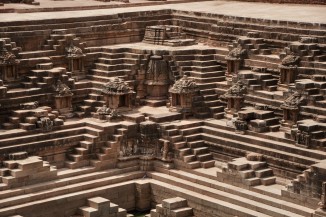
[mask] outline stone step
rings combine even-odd
[[[191,127],[183,129],[180,129],[179,132],[182,136],[186,136],[191,135],[202,132],[201,127],[202,126],[197,126],[195,127]]]
[[[210,168],[211,168],[215,166],[215,160],[210,160],[206,161],[200,162],[202,168],[207,168],[205,169]]]
[[[261,195],[264,199],[274,204],[277,204],[278,208],[274,206],[263,203],[256,195],[260,195],[261,194],[254,193],[256,198],[252,195],[250,191],[238,188],[237,187],[215,181],[195,175],[181,171],[180,172],[180,176],[176,176],[179,174],[179,171],[172,170],[170,175],[155,172],[151,173],[153,179],[158,179],[161,181],[187,189],[204,195],[208,195],[217,199],[219,199],[232,204],[250,209],[254,212],[256,212],[252,210],[260,210],[261,213],[256,216],[263,216],[263,214],[273,216],[287,216],[291,217],[298,216],[308,216],[312,213],[304,213],[299,209],[295,211],[306,215],[301,215],[290,211],[284,210],[282,206],[283,201],[278,200],[278,201],[273,198]],[[238,189],[239,193],[233,193],[234,189]],[[206,183],[205,185],[197,184],[198,183]],[[192,180],[197,180],[200,182],[194,181]],[[222,185],[224,187],[217,187]],[[305,209],[310,211],[312,209]],[[234,194],[238,196],[236,198]],[[289,209],[293,209],[291,206]]]
[[[215,77],[203,78],[191,77],[189,78],[194,78],[195,81],[199,83],[215,82],[218,82],[225,81],[225,76],[223,75],[224,76]]]
[[[256,170],[255,173],[256,177],[261,178],[270,177],[268,176],[273,176],[273,170],[269,168],[265,168],[265,169]]]
[[[183,156],[183,161],[187,163],[190,162],[192,162],[196,160],[196,156],[194,155],[185,155],[187,156]]]
[[[317,107],[311,106],[301,106],[302,112],[306,112],[308,113],[321,115],[326,116],[326,108]]]
[[[127,63],[116,65],[112,65],[100,63],[96,63],[94,64],[96,68],[97,69],[105,71],[114,71],[118,70],[129,69],[131,70],[135,68],[135,65],[131,64],[125,64]]]
[[[235,148],[243,151],[260,153],[265,155],[271,157],[278,159],[288,159],[292,161],[296,162],[297,166],[299,167],[306,168],[306,165],[310,165],[315,163],[317,160],[313,158],[304,157],[300,155],[278,150],[276,149],[268,148],[256,145],[253,145],[253,143],[246,143],[238,140],[230,139],[203,133],[202,135],[206,142],[213,143],[217,147],[220,145]]]
[[[224,111],[225,107],[223,106],[214,106],[216,107],[211,107],[209,108],[212,113],[223,113],[224,115]]]
[[[205,144],[204,145],[204,140],[197,140],[195,141],[191,141],[187,142],[188,147],[193,148],[191,149],[203,147]]]
[[[260,178],[256,177],[251,177],[253,178],[244,179],[244,183],[248,186],[256,186],[261,184],[261,182]]]
[[[112,65],[118,65],[127,63],[128,64],[139,64],[139,60],[138,59],[126,58],[111,59],[107,58],[100,57],[98,60],[98,63],[100,63]]]
[[[212,107],[216,107],[220,105],[220,100],[213,100],[211,101],[204,101],[205,106]]]
[[[78,161],[65,161],[65,167],[71,169],[75,169],[89,166],[90,165],[90,161],[88,160],[80,160]]]
[[[214,59],[212,60],[201,61],[199,60],[193,60],[192,63],[193,66],[201,67],[208,66],[217,66],[218,64],[216,60]]]
[[[173,143],[183,141],[183,136],[181,135],[177,135],[175,136],[170,136],[169,140]]]
[[[214,160],[213,159],[213,155],[211,153],[205,153],[207,154],[202,154],[195,156],[198,158],[196,159],[200,161],[201,162],[205,162]]]
[[[210,123],[210,127],[203,126],[203,132],[206,133],[213,135],[219,136],[230,139],[237,139],[237,140],[242,142],[254,144],[259,146],[266,147],[276,150],[281,150],[289,153],[293,153],[293,154],[305,156],[311,160],[314,159],[318,161],[324,159],[325,153],[315,150],[309,150],[296,147],[295,147],[291,144],[282,141],[278,141],[275,139],[261,138],[254,136],[249,135],[243,136],[245,135],[234,134],[234,133],[224,129],[218,125]]]
[[[267,186],[272,185],[276,183],[276,178],[275,176],[271,176],[271,177],[260,178],[261,182],[261,184]]]
[[[189,148],[180,148],[182,149],[178,149],[179,153],[180,158],[181,157],[184,157],[190,154],[191,154],[191,149]]]
[[[176,129],[168,129],[170,130],[166,130],[164,133],[168,136],[174,136],[179,134],[179,131]]]
[[[209,151],[208,147],[200,147],[198,148],[193,148],[192,150],[194,155],[196,155],[196,156],[201,154],[205,154],[209,152]]]
[[[18,136],[14,138],[6,138],[0,139],[0,143],[2,147],[6,146],[15,145],[22,145],[31,142],[37,142],[37,141],[41,142],[41,141],[51,137],[54,138],[58,138],[70,135],[76,135],[80,134],[81,135],[86,132],[86,127],[82,127],[78,126],[80,127],[64,129],[50,132],[46,134],[41,133],[32,135],[28,135]]]
[[[199,121],[195,120],[197,121],[192,121],[181,123],[177,125],[176,124],[176,128],[180,130],[184,129],[197,127],[202,125],[202,121]]]
[[[83,147],[78,147],[76,148],[75,149],[76,153],[79,155],[87,155],[89,153],[89,149],[87,149]]]
[[[185,143],[187,142],[183,141],[181,142],[175,142],[174,145],[175,149],[178,149],[176,150],[180,149],[185,148],[187,144]]]
[[[194,169],[202,167],[201,166],[201,162],[197,161],[193,161],[191,162],[187,162],[187,164],[186,164],[188,169]]]
[[[193,71],[189,71],[190,76],[196,78],[209,78],[218,77],[225,76],[225,72],[223,71],[219,71],[207,72]]]
[[[201,140],[202,138],[202,137],[201,133],[198,133],[196,134],[184,136],[184,139],[187,143],[193,141]]]
[[[241,170],[243,171],[239,171],[239,173],[241,177],[241,178],[246,179],[255,177],[255,172],[252,170]]]
[[[277,85],[279,80],[277,79],[266,79],[268,80],[264,80],[261,82],[263,87],[272,86],[273,86]]]
[[[95,69],[91,69],[90,72],[91,75],[93,75],[107,77],[111,77],[122,76],[131,74],[131,70],[127,69],[116,70],[112,71],[103,70]]]
[[[216,94],[213,94],[209,95],[203,95],[203,99],[206,101],[217,100],[218,99],[218,95]]]
[[[52,185],[55,184],[50,182],[42,183],[41,185],[45,186],[45,188],[41,190],[43,191],[37,190],[32,195],[25,195],[21,196],[21,195],[14,196],[8,200],[8,198],[1,199],[0,208],[0,214],[5,210],[12,209],[16,209],[16,206],[21,206],[22,203],[24,206],[28,206],[40,201],[45,199],[50,200],[56,201],[57,196],[65,197],[69,197],[71,193],[81,196],[83,195],[91,189],[92,189],[92,192],[96,192],[99,189],[103,189],[104,186],[109,186],[113,184],[120,183],[144,176],[144,172],[140,172],[128,172],[123,175],[123,179],[121,175],[117,175],[113,173],[111,177],[103,177],[100,172],[101,178],[95,178],[94,175],[99,173],[92,174],[92,180],[83,181],[77,182],[78,184],[69,183],[70,178],[66,179],[66,183],[62,183],[63,179],[58,181],[63,184],[57,188]],[[28,196],[30,202],[26,202],[26,198]],[[52,186],[51,188],[46,188],[46,184],[47,185]],[[64,191],[67,193],[63,195]],[[108,174],[107,172],[102,174]],[[33,187],[32,185],[28,187]],[[40,183],[38,186],[40,187]]]
[[[111,81],[112,77],[99,76],[93,75],[86,75],[86,78],[92,81],[93,82],[98,82],[102,83],[102,85],[106,83]],[[125,81],[128,82],[128,81],[126,81],[128,79],[128,76],[127,75],[124,75],[120,76],[114,76],[120,78],[125,80]]]
[[[58,53],[54,50],[39,50],[37,51],[20,52],[19,54],[20,56],[20,59],[28,59],[41,57],[56,56],[57,54]]]

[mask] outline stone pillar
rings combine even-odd
[[[84,70],[84,65],[83,56],[79,56],[81,57],[67,57],[68,59],[68,71],[69,71],[73,73],[79,72],[83,72]]]
[[[72,96],[68,95],[69,96],[55,96],[55,105],[56,109],[60,110],[63,109],[72,109]]]
[[[147,98],[150,99],[158,99],[158,100],[167,98],[169,88],[170,80],[170,76],[171,70],[169,65],[167,61],[163,59],[163,56],[152,55],[150,58],[148,69],[145,75],[146,79],[145,82],[146,86]]]
[[[285,84],[287,85],[291,83],[294,83],[296,79],[296,72],[297,68],[296,67],[292,67],[280,66],[280,79],[279,83],[281,84]]]
[[[150,210],[151,208],[151,192],[150,183],[149,183],[145,181],[137,181],[135,184],[136,188],[136,192],[135,199],[136,200],[135,207],[137,211],[143,211]]]
[[[240,110],[242,106],[242,102],[243,98],[241,97],[236,97],[232,100],[234,100],[234,107],[233,108],[236,112]]]

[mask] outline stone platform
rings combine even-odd
[[[129,3],[117,1],[58,1],[40,0],[41,6],[16,4],[0,6],[0,24],[0,217],[20,215],[35,217],[128,216],[129,211],[152,211],[151,216],[238,217],[325,217],[326,197],[326,136],[325,131],[326,109],[326,24],[325,5],[272,4],[243,1],[157,1],[133,0]]]

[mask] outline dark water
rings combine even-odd
[[[137,211],[132,211],[134,212],[129,212],[129,213],[134,215],[136,217],[144,217],[145,215],[150,213],[150,211],[141,212]]]

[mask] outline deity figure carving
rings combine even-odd
[[[16,55],[11,52],[8,51],[5,46],[5,42],[4,41],[0,41],[0,65],[17,65],[21,62],[20,61],[16,59]]]
[[[73,114],[69,112],[73,111],[72,110],[72,98],[73,94],[68,86],[65,84],[59,79],[60,80],[57,80],[56,84],[54,87],[54,89],[56,93],[54,97],[55,97],[55,108],[59,110],[60,113],[65,114]]]
[[[139,148],[141,152],[141,154],[149,156],[153,156],[155,157],[158,153],[159,152],[158,148],[158,144],[159,132],[157,123],[149,121],[145,121],[145,122],[140,123],[140,137]]]
[[[68,86],[65,84],[59,79],[57,82],[55,88],[54,86],[54,90],[58,93],[58,96],[72,96],[73,94]]]
[[[1,79],[5,82],[15,81],[17,78],[17,65],[21,64],[20,63],[20,61],[16,59],[16,55],[10,51],[8,51],[6,47],[6,43],[4,40],[0,40],[0,74],[1,72],[0,79]]]
[[[300,57],[295,55],[294,53],[291,53],[287,55],[282,59],[282,63],[280,63],[284,66],[293,67],[297,66],[300,60]]]
[[[48,117],[42,117],[38,120],[40,121],[37,121],[37,126],[43,130],[41,131],[47,132],[52,130],[53,128],[53,121]]]
[[[71,41],[69,45],[69,47],[68,45],[65,49],[67,57],[80,57],[84,56],[82,49],[74,45],[75,44]]]
[[[299,114],[300,106],[305,104],[306,103],[306,99],[300,92],[296,91],[284,101],[280,108],[283,109],[283,118],[284,122],[290,122],[294,124],[297,122]]]
[[[296,134],[296,143],[300,145],[303,145],[308,148],[310,147],[311,137],[308,132],[298,130]]]
[[[293,109],[298,109],[299,106],[305,101],[305,97],[300,93],[297,91],[292,94],[292,95],[287,98],[281,106],[282,109],[282,107],[286,108]]]
[[[139,142],[137,138],[130,138],[128,139],[125,135],[124,137],[121,141],[120,146],[120,157],[125,157],[137,155],[139,154],[138,142]]]
[[[228,89],[227,93],[224,95],[229,96],[244,96],[245,93],[246,95],[247,90],[246,85],[245,87],[241,80],[240,82],[240,80],[238,81]]]
[[[111,109],[109,108],[105,105],[101,106],[103,107],[98,108],[96,113],[97,113],[100,120],[106,120],[106,116],[111,114]]]
[[[248,130],[248,125],[247,121],[243,121],[243,120],[236,119],[234,122],[234,124],[236,131],[240,132],[244,132],[244,131]]]
[[[239,44],[236,48],[234,48],[231,50],[229,52],[225,58],[227,59],[225,60],[239,60],[244,58],[246,54],[246,50],[242,48],[243,47]]]

